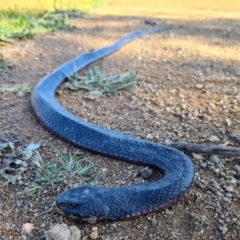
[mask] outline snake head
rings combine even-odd
[[[56,201],[57,208],[68,217],[75,219],[83,220],[94,224],[97,220],[105,218],[109,214],[109,209],[107,205],[102,201],[101,195],[104,188],[95,187],[89,186],[84,186],[86,187],[81,187],[69,189],[70,190],[65,191],[59,195]]]

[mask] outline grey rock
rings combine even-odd
[[[229,186],[225,189],[229,192],[233,192],[234,190],[233,186]]]
[[[214,155],[213,154],[210,158],[210,161],[215,164],[219,164],[220,160],[218,156]]]
[[[203,162],[199,165],[203,168],[206,168],[207,167],[207,163]]]
[[[71,235],[69,239],[67,240],[80,240],[81,238],[81,232],[77,227],[73,225],[74,226],[70,226],[69,228],[71,232]]]
[[[150,177],[152,173],[152,169],[151,169],[147,167],[144,168],[140,170],[140,175],[145,179],[149,178]]]
[[[230,202],[230,199],[226,197],[223,197],[223,201],[228,202]]]
[[[46,231],[45,232],[45,236],[46,240],[68,240],[69,236],[70,238],[71,233],[67,225],[65,224],[57,224],[53,226],[50,230]]]
[[[217,136],[213,135],[209,137],[209,141],[212,142],[219,142],[220,140]]]

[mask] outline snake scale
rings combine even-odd
[[[166,28],[157,29],[143,30],[132,33],[117,41],[112,45],[84,54],[64,64],[43,79],[35,86],[31,96],[31,103],[35,115],[42,125],[47,129],[62,139],[78,147],[84,148],[98,153],[104,155],[132,163],[154,168],[164,173],[162,178],[155,181],[128,186],[111,188],[104,187],[84,186],[70,189],[65,191],[58,196],[56,202],[57,208],[67,216],[87,221],[93,223],[101,219],[116,220],[138,216],[154,211],[162,210],[176,203],[184,198],[189,191],[194,179],[194,168],[189,158],[178,150],[129,136],[82,120],[70,113],[62,106],[58,102],[55,97],[56,90],[63,81],[69,76],[86,66],[118,50],[130,41],[143,36],[147,34],[164,31]]]

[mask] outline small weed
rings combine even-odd
[[[97,185],[100,175],[99,171],[95,176],[91,177],[91,170],[93,167],[93,162],[89,160],[85,157],[89,154],[83,154],[78,152],[67,154],[60,150],[52,146],[55,151],[58,155],[60,159],[55,159],[44,162],[42,158],[38,150],[37,150],[42,145],[33,143],[29,144],[25,149],[18,148],[16,152],[14,151],[15,147],[13,143],[9,141],[5,142],[1,142],[1,137],[0,140],[0,157],[4,159],[3,164],[0,165],[0,178],[6,180],[5,182],[1,182],[0,187],[4,187],[7,183],[17,184],[18,180],[24,179],[21,177],[27,170],[29,165],[34,165],[37,167],[34,179],[28,184],[28,188],[24,192],[31,192],[31,195],[43,190],[44,187],[50,187],[54,186],[58,184],[64,184],[64,185],[77,182],[79,186],[86,181],[93,185]]]
[[[94,7],[101,5],[102,0],[85,0],[81,1],[75,0],[60,0],[62,1],[52,0],[48,1],[44,0],[33,1],[15,0],[10,1],[6,1],[1,7],[0,14],[0,42],[12,42],[19,39],[30,38],[36,33],[43,33],[57,31],[67,27],[69,20],[72,16],[77,17],[82,16],[86,12],[87,12]]]
[[[17,84],[10,86],[7,85],[0,87],[0,95],[6,92],[11,92],[15,94],[19,97],[21,97],[25,95],[26,94],[31,93],[32,89],[32,85],[29,83],[24,83],[22,84]]]
[[[121,90],[122,90],[133,87],[136,83],[136,80],[140,77],[138,73],[135,71],[128,71],[128,72],[117,75],[111,76],[107,76],[100,71],[98,67],[93,67],[95,68],[89,68],[89,69],[88,73],[84,76],[80,76],[76,74],[71,76],[68,80],[70,80],[66,83],[66,87],[72,90],[83,90],[88,91],[90,92],[88,98],[93,100],[98,98],[104,93],[115,93]]]
[[[91,180],[90,185],[95,186],[99,186],[99,182],[101,173],[101,170],[100,170],[95,174],[97,175],[93,176],[93,178]]]
[[[51,160],[46,163],[44,163],[38,151],[37,150],[32,158],[31,158],[33,163],[37,166],[37,170],[36,174],[35,183],[34,190],[43,185],[48,186],[53,186],[59,183],[67,184],[69,178],[78,178],[77,180],[79,181],[79,177],[83,179],[88,176],[89,172],[93,168],[93,163],[86,159],[86,153],[78,157],[79,153],[71,154],[68,155],[59,150],[55,148],[55,150],[61,158],[60,160]]]
[[[26,13],[21,13],[13,11],[2,11],[0,14],[0,41],[11,42],[17,39],[21,39],[28,38],[32,37],[34,33],[43,33],[55,31],[65,28],[67,25],[66,16],[54,14],[54,12]]]

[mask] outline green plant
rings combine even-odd
[[[78,178],[84,179],[84,177],[88,176],[89,172],[93,168],[93,163],[86,159],[86,153],[78,157],[78,152],[68,155],[59,150],[54,148],[60,157],[60,160],[53,159],[44,163],[38,151],[35,152],[31,159],[32,161],[37,167],[36,175],[34,183],[38,184],[33,187],[37,188],[42,185],[48,186],[52,186],[59,183],[67,184],[69,178]]]
[[[7,92],[11,92],[15,94],[19,97],[21,97],[28,93],[31,93],[32,87],[32,85],[31,84],[27,82],[27,83],[20,84],[16,84],[9,86],[7,85],[0,87],[0,96],[3,93]]]
[[[98,67],[93,67],[95,68],[89,68],[89,69],[88,73],[84,76],[80,76],[77,74],[73,75],[68,78],[69,81],[66,83],[66,87],[72,90],[83,90],[88,91],[90,92],[88,98],[91,99],[96,99],[100,97],[103,93],[115,93],[121,90],[125,89],[130,88],[136,84],[136,80],[140,77],[138,73],[135,71],[129,71],[125,73],[119,74],[120,75],[107,76],[100,71]]]
[[[32,2],[20,0],[14,0],[7,2],[1,7],[0,14],[0,42],[12,42],[19,39],[30,38],[36,33],[43,33],[57,31],[62,29],[68,26],[69,20],[69,16],[73,15],[75,16],[81,16],[85,12],[87,12],[94,7],[101,5],[101,0],[86,0],[82,1],[72,0],[63,0],[59,1],[55,0],[50,1],[44,0],[39,0],[36,2]]]
[[[21,39],[28,38],[32,37],[34,33],[44,33],[52,31],[56,31],[65,28],[67,25],[67,17],[64,15],[58,15],[53,12],[49,12],[31,13],[33,12],[22,13],[10,10],[8,11],[0,12],[0,41],[11,42],[17,39]]]

